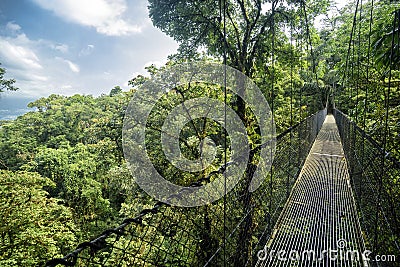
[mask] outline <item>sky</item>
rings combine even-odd
[[[7,92],[3,97],[16,97],[33,99],[54,94],[72,95],[77,93],[97,96],[103,93],[108,93],[115,85],[127,89],[127,81],[139,74],[145,74],[145,66],[152,64],[160,65],[166,62],[167,56],[176,52],[178,46],[176,42],[153,26],[148,16],[147,0],[0,0],[0,61],[7,72],[7,78],[15,78],[20,89],[16,92]]]
[[[147,0],[0,0],[0,61],[7,70],[7,78],[15,78],[20,89],[16,92],[6,92],[1,95],[0,104],[8,99],[19,98],[34,99],[52,94],[72,95],[77,93],[97,96],[104,93],[108,93],[115,86],[120,86],[124,89],[128,88],[127,81],[137,75],[146,73],[144,67],[152,64],[161,65],[166,62],[167,56],[176,52],[178,45],[175,41],[153,26],[148,16]],[[337,0],[339,8],[343,6],[346,0]]]

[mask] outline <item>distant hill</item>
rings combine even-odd
[[[0,120],[12,120],[16,118],[21,115],[25,114],[27,112],[34,110],[27,107],[28,103],[33,101],[36,99],[30,98],[26,98],[16,97],[5,95],[0,95]]]

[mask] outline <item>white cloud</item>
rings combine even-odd
[[[58,44],[54,46],[54,49],[63,53],[67,53],[69,49],[68,45],[64,44]]]
[[[67,44],[59,43],[54,42],[49,40],[43,39],[41,39],[34,41],[28,39],[25,34],[20,34],[23,35],[25,39],[25,43],[32,43],[30,44],[36,47],[49,48],[56,51],[61,53],[64,54],[69,52],[69,47]]]
[[[33,83],[41,83],[45,82],[49,80],[49,77],[46,76],[39,72],[30,72],[26,70],[18,69],[11,69],[7,68],[7,72],[10,76],[11,77],[16,78],[17,82],[17,87],[19,87],[19,83],[26,83],[24,82]]]
[[[69,60],[59,57],[56,57],[56,59],[61,61],[67,64],[71,71],[75,73],[79,73],[80,71],[80,69],[78,65],[74,63]]]
[[[68,90],[73,88],[72,85],[68,85],[70,84],[66,85],[62,85],[61,88],[65,90]]]
[[[130,31],[130,26],[139,20],[146,34],[133,35],[122,38],[97,38],[91,34],[82,38],[75,38],[87,33],[87,29],[75,27],[71,35],[61,35],[54,39],[48,33],[55,30],[64,30],[53,28],[59,24],[53,22],[56,18],[50,14],[43,14],[39,12],[41,16],[45,16],[48,21],[48,28],[33,32],[31,27],[16,27],[19,17],[12,17],[13,21],[6,29],[6,23],[0,27],[0,61],[7,70],[7,77],[16,79],[19,90],[11,93],[20,96],[28,96],[32,98],[46,96],[52,93],[70,95],[77,93],[99,95],[107,92],[116,85],[120,85],[124,88],[128,89],[127,81],[139,74],[146,75],[147,71],[142,68],[153,63],[159,66],[164,63],[167,55],[177,51],[178,44],[159,30],[143,22],[146,16],[146,0],[127,0],[127,9],[112,9],[107,17],[112,19],[107,21],[122,21],[126,22],[107,27],[107,24],[91,19],[80,25],[97,25],[96,29],[107,31],[115,34]],[[35,14],[27,12],[22,20],[35,20]],[[112,0],[94,0],[93,3],[98,2],[110,3]],[[117,1],[111,5],[125,5],[125,1]],[[80,13],[80,9],[74,10],[70,9],[67,13]],[[75,1],[76,6],[82,2],[87,4],[88,0]],[[125,16],[129,14],[133,20],[127,20]],[[8,53],[12,46],[15,53]],[[59,0],[54,0],[54,2],[66,2]],[[79,23],[76,18],[74,23]],[[30,0],[34,1],[45,1],[43,0]]]
[[[24,33],[21,33],[21,26],[10,20],[4,27],[8,36],[0,36],[0,58],[2,63],[16,69],[27,70],[37,70],[43,68],[37,55],[31,47],[31,43]]]
[[[13,22],[11,22],[11,21],[6,24],[6,29],[14,33],[20,31],[21,29],[21,27],[17,24]]]
[[[164,65],[166,65],[164,64],[168,62],[167,61],[169,60],[165,59],[161,61],[157,60],[153,61],[149,61],[144,64],[143,69],[152,65],[154,65],[158,68]]]
[[[37,70],[43,68],[39,61],[39,59],[35,53],[29,47],[25,47],[15,44],[4,38],[0,38],[0,56],[2,59],[4,64],[6,64],[18,69],[32,70]]]
[[[128,35],[140,32],[142,27],[133,24],[123,19],[122,15],[123,15],[127,8],[127,3],[123,0],[82,0],[78,1],[74,0],[34,0],[40,7],[52,11],[58,16],[67,21],[95,28],[99,33],[111,36],[117,36]]]
[[[54,57],[52,50],[66,54],[69,49],[68,45],[54,42],[45,39],[33,40],[29,39],[22,31],[20,27],[12,26],[17,24],[12,23],[7,26],[8,31],[8,36],[4,36],[0,35],[0,61],[7,70],[7,76],[17,79],[16,86],[21,89],[14,94],[30,95],[31,97],[48,95],[49,90],[61,89],[63,93],[67,93],[73,89],[62,85],[69,84],[75,78],[80,71],[79,65],[69,60],[59,57]],[[19,33],[12,32],[12,28]]]
[[[49,80],[49,78],[48,77],[36,74],[24,73],[23,75],[22,73],[22,77],[24,75],[26,77],[26,81],[30,81],[45,82]]]
[[[79,56],[86,56],[90,55],[93,51],[95,46],[91,44],[88,45],[79,52]]]
[[[129,34],[141,32],[141,27],[140,27],[136,25],[132,25],[125,21],[121,19],[117,19],[119,20],[110,21],[106,22],[103,26],[97,27],[97,31],[100,33],[111,36],[114,36],[129,35]]]
[[[68,65],[71,70],[72,71],[76,73],[79,73],[80,71],[80,69],[78,65],[68,60],[65,60],[65,61]]]

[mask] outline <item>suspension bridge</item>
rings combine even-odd
[[[365,132],[365,123],[361,126],[332,105],[308,117],[277,136],[276,154],[266,181],[254,192],[248,192],[246,181],[241,181],[225,198],[203,207],[188,208],[174,207],[158,201],[151,207],[145,208],[135,217],[126,219],[119,225],[104,232],[90,241],[79,244],[76,249],[61,258],[49,259],[45,266],[335,266],[398,266],[399,258],[380,262],[377,257],[388,256],[400,256],[400,228],[398,199],[400,170],[400,164],[385,149],[385,140],[379,144]],[[400,11],[396,11],[393,26],[400,24]],[[209,177],[190,186],[200,186]],[[390,98],[390,78],[386,98]],[[400,46],[392,41],[392,49]],[[390,62],[390,71],[397,65]],[[215,222],[224,222],[223,227]],[[221,168],[218,173],[222,173],[225,168]],[[388,119],[386,112],[385,124]]]
[[[272,167],[273,177],[269,183],[264,183],[261,188],[252,194],[249,210],[241,210],[245,215],[238,218],[236,209],[243,201],[239,186],[229,193],[230,200],[227,204],[228,227],[226,239],[221,241],[223,234],[217,225],[206,225],[212,219],[223,220],[223,215],[217,208],[219,203],[206,207],[185,209],[158,202],[152,208],[143,210],[134,218],[127,219],[119,226],[105,231],[95,239],[81,244],[72,252],[62,258],[49,260],[46,266],[225,266],[318,266],[396,266],[398,262],[382,262],[368,261],[361,256],[364,251],[372,251],[367,256],[371,260],[377,255],[399,255],[399,224],[397,199],[389,193],[400,187],[395,178],[400,176],[400,163],[389,156],[361,129],[345,115],[338,110],[329,115],[325,109],[309,117],[277,137],[277,153]],[[252,221],[258,222],[255,229],[244,228]],[[379,176],[383,158],[385,165],[384,177]],[[204,229],[204,233],[195,233],[192,229]],[[199,215],[204,216],[204,220],[196,220]]]

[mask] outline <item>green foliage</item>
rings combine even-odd
[[[398,47],[400,42],[400,35],[399,33],[400,29],[400,25],[397,24],[393,25],[394,15],[395,10],[400,9],[400,4],[394,4],[388,5],[383,1],[378,2],[376,7],[376,11],[379,16],[376,16],[374,24],[374,29],[372,33],[373,54],[375,61],[376,68],[380,70],[386,77],[388,74],[388,70],[390,67],[390,60],[392,49],[391,50],[393,40],[394,44],[393,55],[392,61],[395,66],[399,64],[400,60],[400,51]]]
[[[241,71],[253,79],[263,91],[269,102],[274,108],[278,117],[277,124],[278,132],[282,131],[292,124],[324,107],[326,102],[328,88],[321,88],[312,73],[314,61],[318,67],[320,59],[307,57],[310,39],[314,46],[321,42],[318,33],[310,24],[307,30],[306,21],[312,22],[314,17],[326,11],[329,5],[329,1],[306,1],[307,21],[305,17],[302,2],[294,1],[287,4],[277,1],[226,1],[225,36],[222,13],[222,2],[216,7],[214,1],[167,1],[151,0],[149,6],[150,16],[154,25],[179,42],[180,46],[178,55],[171,58],[203,58],[196,50],[205,48],[207,55],[215,59],[220,59],[226,50],[227,64]],[[237,100],[239,116],[242,109],[240,100]],[[289,39],[288,32],[289,28],[296,44]],[[274,19],[272,19],[272,4],[275,10]],[[274,68],[272,64],[272,52],[274,56]],[[295,116],[288,116],[288,111]],[[310,38],[306,35],[309,29]]]
[[[85,145],[79,142],[76,146],[71,147],[67,144],[57,149],[49,148],[40,148],[33,161],[22,168],[38,172],[52,179],[56,184],[56,190],[52,191],[52,195],[64,198],[67,205],[73,208],[77,220],[82,226],[87,221],[92,221],[99,216],[105,220],[109,211],[109,201],[102,197],[102,188],[101,183],[95,180],[99,169],[104,161],[96,161],[96,159],[94,151],[90,151],[91,145]]]
[[[272,10],[264,7],[270,5],[272,1],[227,1],[225,36],[221,13],[215,1],[149,0],[149,10],[153,24],[180,43],[179,51],[167,65],[175,64],[189,58],[220,62],[226,50],[227,64],[243,72],[255,81],[273,108],[278,134],[326,105],[327,99],[333,98],[340,109],[350,114],[359,124],[365,115],[367,130],[376,137],[383,131],[388,71],[388,46],[395,31],[390,31],[393,8],[380,1],[375,6],[373,29],[370,36],[367,12],[363,15],[362,22],[354,27],[354,45],[347,55],[355,5],[349,5],[334,17],[327,20],[321,31],[306,23],[327,10],[328,1],[306,1],[307,21],[304,16],[302,1],[292,1],[287,4],[274,0],[275,15],[272,21]],[[59,256],[70,250],[72,245],[92,237],[125,217],[133,217],[144,209],[152,207],[154,201],[137,187],[135,179],[144,173],[136,173],[132,179],[123,157],[121,131],[125,109],[133,94],[149,78],[139,75],[128,81],[133,90],[124,93],[118,85],[107,94],[97,97],[79,94],[69,97],[54,94],[28,104],[37,111],[27,113],[13,121],[2,123],[0,130],[0,169],[1,227],[0,266],[35,265],[54,256]],[[220,166],[225,160],[229,160],[229,139],[225,149],[224,133],[220,124],[205,118],[199,118],[185,125],[180,134],[180,148],[184,156],[191,159],[199,158],[201,141],[208,135],[217,145],[217,157],[208,168],[197,173],[182,173],[167,160],[161,146],[162,125],[169,111],[185,100],[205,96],[224,102],[223,88],[213,85],[197,83],[173,88],[160,99],[150,114],[146,135],[146,148],[155,167],[166,179],[177,184],[186,185],[205,177]],[[190,234],[200,240],[201,252],[190,261],[195,265],[201,263],[215,251],[222,230],[218,223],[223,213],[224,205],[217,204],[201,208],[200,213],[166,209],[169,219],[161,223],[168,225],[177,224],[180,217],[172,214],[189,214],[184,223],[192,225]],[[251,148],[260,145],[260,134],[252,111],[233,95],[228,93],[227,98],[229,106],[240,114],[247,131]],[[398,156],[399,135],[400,91],[394,86],[390,93],[390,107],[388,149]],[[239,218],[250,209],[251,197],[247,204],[243,200],[225,205],[233,217]],[[127,244],[154,258],[158,256],[148,245],[132,244],[123,236],[116,244],[122,247]],[[247,216],[248,229],[253,229],[267,214],[261,211]],[[162,238],[155,228],[148,230],[145,216],[144,223],[133,230],[139,236],[144,233]],[[15,89],[13,80],[2,80],[5,70],[0,67],[0,91]],[[241,240],[244,229],[237,229],[232,238],[238,240],[237,248],[256,241]],[[245,178],[249,179],[253,165],[257,163],[259,155],[254,155],[248,165],[249,172]],[[153,65],[146,68],[150,76],[154,76],[160,69]],[[241,196],[247,196],[247,188],[244,184],[238,191]],[[163,242],[162,246],[175,246],[176,251],[184,248]],[[399,71],[393,71],[392,78],[399,80]],[[368,2],[363,4],[365,11],[372,7]],[[372,50],[368,51],[368,38],[371,38]],[[116,264],[121,259],[109,259]],[[314,55],[310,56],[311,41]],[[226,148],[228,159],[224,158]],[[345,74],[349,79],[341,79]],[[178,229],[184,233],[188,229]],[[207,51],[200,54],[199,49]]]
[[[1,67],[0,68],[0,93],[5,91],[6,90],[15,91],[19,89],[14,85],[16,81],[15,79],[8,79],[4,78],[4,77],[6,73],[6,69]],[[1,62],[0,64],[1,66]]]
[[[118,88],[114,88],[110,94],[94,98],[90,96],[76,95],[69,97],[54,95],[39,99],[29,104],[30,107],[35,107],[36,111],[27,113],[13,121],[3,123],[0,129],[0,169],[8,169],[16,171],[22,170],[39,173],[41,176],[49,178],[54,184],[44,187],[51,197],[62,199],[64,205],[70,207],[73,214],[73,221],[81,231],[76,233],[77,240],[84,240],[98,233],[118,219],[119,209],[127,196],[119,194],[119,189],[115,180],[120,178],[119,174],[111,171],[123,164],[123,155],[121,143],[121,131],[124,109],[131,96],[131,92],[123,92]]]
[[[61,200],[49,197],[44,188],[54,187],[54,183],[47,178],[43,178],[39,174],[30,172],[14,172],[1,170],[0,176],[0,266],[36,266],[41,265],[47,260],[52,257],[61,256],[73,248],[77,241],[76,236],[79,232],[79,228],[74,224],[73,215],[71,209],[60,204]]]
[[[41,192],[49,199],[60,199],[60,208],[67,210],[72,217],[70,221],[76,228],[73,241],[86,240],[126,217],[136,216],[140,211],[151,206],[155,202],[135,185],[123,158],[121,133],[124,111],[133,93],[149,78],[139,75],[128,82],[134,89],[124,93],[118,85],[107,94],[96,98],[89,95],[76,95],[69,97],[54,94],[30,103],[29,107],[37,109],[4,124],[0,129],[0,169],[9,169],[18,173],[23,170],[34,174],[47,182]],[[278,132],[282,131],[323,106],[322,94],[312,72],[312,58],[307,56],[308,38],[300,3],[295,1],[289,6],[274,1],[275,15],[272,21],[272,11],[263,7],[269,1],[228,1],[226,24],[227,35],[223,35],[222,19],[214,1],[165,1],[151,0],[149,8],[151,18],[156,26],[180,42],[179,54],[174,56],[168,64],[175,64],[182,59],[193,58],[220,62],[225,49],[228,54],[227,63],[245,73],[256,82],[274,108]],[[198,83],[175,88],[166,94],[153,109],[148,124],[146,147],[155,166],[165,178],[177,184],[186,185],[205,177],[224,163],[224,148],[230,155],[229,144],[225,149],[224,132],[221,125],[209,119],[199,118],[185,126],[180,133],[180,147],[186,158],[197,159],[201,152],[198,148],[207,135],[217,144],[217,157],[208,168],[196,174],[180,172],[163,155],[160,139],[162,125],[167,113],[184,100],[204,96],[223,101],[222,87]],[[223,206],[218,204],[193,213],[184,223],[192,224],[191,234],[201,241],[199,257],[189,260],[196,265],[209,258],[216,249],[220,238],[219,220],[223,213]],[[228,104],[237,111],[245,124],[251,148],[260,145],[260,135],[253,112],[238,98],[228,93]],[[308,1],[308,20],[326,10],[327,1]],[[49,240],[52,253],[44,254],[47,258],[64,252],[65,245]],[[230,208],[234,217],[239,218],[248,207],[240,201]],[[317,31],[311,27],[311,41],[320,42]],[[160,71],[155,65],[146,68],[151,77]],[[290,40],[286,30],[292,25],[291,35],[298,40],[296,44]],[[165,224],[176,224],[178,216],[172,216]],[[138,234],[149,230],[139,227],[135,230]],[[257,163],[259,155],[251,159],[250,165]],[[205,48],[207,53],[197,53],[197,48]],[[178,250],[184,248],[166,242],[163,246],[173,245]],[[237,238],[243,234],[243,228],[235,234]],[[247,186],[239,189],[241,193],[247,192]],[[255,218],[261,218],[265,214],[254,214]],[[142,253],[151,253],[146,246]],[[249,228],[254,223],[250,215]],[[128,241],[121,238],[118,242],[123,243]],[[178,211],[167,209],[172,214]],[[40,220],[32,216],[31,221]],[[135,176],[147,174],[138,172]],[[292,18],[293,26],[287,18]],[[156,258],[156,254],[148,256]]]
[[[115,86],[110,92],[110,94],[109,94],[111,97],[119,94],[122,93],[122,88],[119,87],[121,86]]]
[[[394,11],[400,7],[397,3],[390,4],[386,0],[374,1],[374,6],[371,5],[372,1],[363,2],[363,7],[359,6],[354,22],[354,14],[356,7],[354,3],[348,5],[332,18],[327,20],[321,34],[325,41],[321,49],[326,59],[326,69],[331,71],[332,75],[326,76],[327,84],[332,84],[332,94],[339,109],[350,115],[362,128],[365,120],[365,129],[378,142],[383,143],[385,124],[386,104],[389,110],[388,125],[389,129],[386,148],[391,154],[400,159],[398,148],[400,140],[398,135],[400,126],[398,120],[400,102],[398,101],[400,94],[398,89],[400,82],[399,61],[398,48],[399,44],[398,25],[393,28]],[[391,89],[388,93],[388,83],[392,38],[394,42],[391,79]],[[349,47],[350,37],[353,30],[352,42]],[[370,16],[372,10],[372,22]]]

